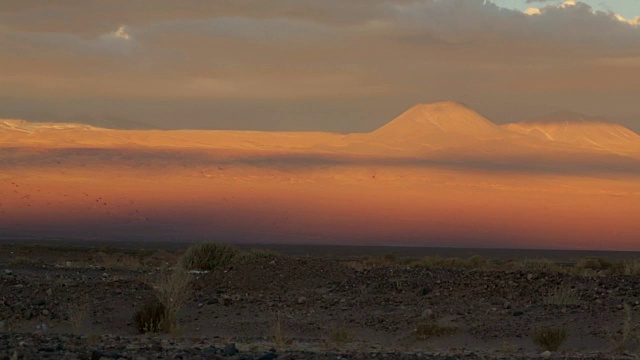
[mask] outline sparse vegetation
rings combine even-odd
[[[256,249],[249,250],[251,251],[241,253],[240,256],[243,260],[247,261],[268,260],[275,260],[281,257],[281,254],[275,251],[270,250]]]
[[[19,256],[13,258],[10,263],[12,265],[31,265],[44,264],[41,260],[30,258]]]
[[[551,260],[547,259],[523,259],[525,260],[518,261],[514,263],[515,269],[527,271],[546,272],[550,273],[555,272],[561,272],[562,268],[555,262]]]
[[[565,341],[568,335],[566,328],[541,327],[543,328],[536,328],[533,332],[532,337],[534,344],[535,344],[544,350],[553,351],[557,351],[560,347]]]
[[[612,340],[614,345],[614,350],[619,353],[624,353],[625,351],[637,353],[638,349],[640,349],[640,325],[634,318],[631,306],[625,303],[624,306],[624,317],[622,326],[619,332],[612,336]]]
[[[273,327],[274,339],[274,344],[276,347],[276,349],[280,350],[284,349],[285,340],[284,337],[283,333],[281,320],[280,313],[276,313],[275,318],[275,322]]]
[[[154,300],[145,303],[142,307],[134,313],[134,327],[141,333],[153,333],[167,331],[166,318],[167,310],[164,304],[158,300]]]
[[[102,266],[108,269],[129,270],[135,270],[135,271],[143,269],[144,267],[139,257],[136,257],[128,255],[107,254],[103,254],[101,258],[100,262]]]
[[[342,326],[332,329],[330,335],[331,341],[339,347],[341,347],[350,342],[354,340],[354,334],[346,328]]]
[[[160,277],[156,283],[155,288],[159,302],[163,304],[165,310],[164,321],[164,331],[169,332],[175,331],[177,327],[177,313],[189,297],[188,287],[192,277],[187,271],[181,268],[178,268],[169,274],[165,273],[161,273]]]
[[[191,270],[209,271],[226,266],[232,262],[239,255],[239,250],[231,245],[208,242],[209,243],[200,243],[189,246],[181,260],[181,265],[184,269]]]
[[[563,286],[556,289],[552,292],[547,295],[544,299],[544,305],[554,305],[573,306],[582,304],[582,300],[581,300],[577,291],[568,286]]]
[[[87,316],[89,311],[89,304],[87,298],[82,298],[71,301],[67,307],[67,317],[70,324],[74,333],[79,334],[81,333],[82,327]]]
[[[633,259],[631,260],[626,260],[622,262],[622,274],[624,275],[635,276],[639,276],[640,274],[640,259]]]
[[[416,327],[414,333],[416,338],[420,340],[425,340],[432,337],[438,337],[452,335],[456,333],[457,329],[456,327],[440,325],[437,321],[433,320],[429,320],[419,323]]]
[[[595,273],[602,272],[610,270],[613,266],[612,262],[604,258],[600,257],[589,257],[578,260],[575,266],[579,273],[587,275],[590,273]]]

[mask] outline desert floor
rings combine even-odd
[[[167,243],[89,243],[79,244],[59,242],[28,244],[5,241],[0,244],[0,358],[128,359],[301,358],[405,358],[409,359],[470,358],[541,358],[544,350],[533,342],[532,333],[541,327],[564,328],[569,336],[557,351],[547,354],[554,358],[633,358],[640,337],[636,328],[640,323],[640,277],[624,273],[635,273],[634,253],[539,252],[460,249],[427,249],[393,248],[280,246],[241,247],[241,254],[230,264],[210,272],[192,272],[187,301],[178,314],[178,328],[168,334],[139,334],[133,324],[134,312],[154,296],[158,277],[173,270],[187,245]],[[608,256],[586,261],[585,256]],[[443,256],[457,256],[457,261]],[[540,260],[541,255],[554,260]]]

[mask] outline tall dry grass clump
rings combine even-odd
[[[583,302],[580,298],[580,294],[575,290],[568,286],[562,286],[549,293],[544,299],[544,305],[550,305],[573,306],[581,305]]]
[[[177,313],[187,301],[189,297],[189,285],[192,279],[192,275],[182,268],[176,268],[171,274],[161,273],[155,288],[158,300],[165,306],[165,331],[170,332],[176,330],[177,322]]]
[[[161,332],[172,333],[177,330],[177,315],[179,311],[186,302],[190,295],[189,286],[193,276],[185,269],[179,267],[171,272],[162,272],[153,285],[157,299],[146,303],[134,315],[134,323],[136,327],[141,333],[152,332]]]
[[[230,264],[239,254],[239,250],[231,245],[208,242],[206,243],[200,243],[189,246],[182,258],[180,263],[182,268],[189,270],[193,270],[210,271]]]
[[[89,300],[85,297],[81,297],[74,301],[70,301],[67,306],[67,318],[75,334],[80,334],[90,309]]]
[[[566,328],[556,328],[544,327],[535,329],[532,334],[532,338],[534,343],[544,350],[553,351],[557,351],[560,347],[565,341],[568,335]]]
[[[168,332],[166,317],[166,308],[159,300],[147,301],[139,310],[134,313],[134,327],[141,333],[147,333]]]
[[[619,332],[618,332],[610,338],[613,342],[615,351],[619,353],[630,352],[637,353],[640,348],[640,325],[634,318],[631,306],[625,303],[624,306],[624,317],[622,327]]]
[[[547,259],[523,259],[514,263],[514,268],[518,270],[529,271],[544,272],[551,273],[558,272],[562,272],[562,268],[555,262],[551,260]]]

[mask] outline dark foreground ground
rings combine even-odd
[[[453,256],[457,254],[425,249],[421,253],[360,248],[370,256],[361,258],[350,248],[276,247],[277,252],[243,250],[243,255],[228,265],[210,272],[192,273],[187,299],[178,314],[178,328],[168,334],[139,334],[133,323],[134,312],[156,295],[158,278],[175,267],[185,246],[164,245],[154,250],[150,243],[115,247],[63,244],[31,245],[0,243],[0,359],[120,359],[214,359],[218,358],[255,359],[366,359],[370,358],[439,359],[619,358],[634,358],[640,341],[640,264],[631,253],[546,253],[554,261],[540,260],[541,253],[509,252],[479,253],[473,250],[458,250],[458,260],[425,255]],[[544,353],[544,346],[535,343],[532,334],[543,328],[564,329],[568,336],[556,352]]]

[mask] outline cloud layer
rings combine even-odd
[[[0,117],[21,117],[57,120],[113,117],[150,123],[164,127],[303,129],[360,131],[374,128],[414,103],[448,99],[463,101],[497,121],[516,120],[563,108],[594,114],[602,114],[640,131],[640,111],[636,106],[640,93],[640,18],[626,19],[614,13],[596,11],[584,3],[568,1],[560,5],[537,1],[527,13],[503,9],[485,0],[379,0],[325,1],[275,0],[221,1],[188,0],[176,5],[175,1],[60,1],[44,4],[39,1],[23,0],[0,8],[0,65],[4,70],[0,76],[0,104],[5,112]]]

